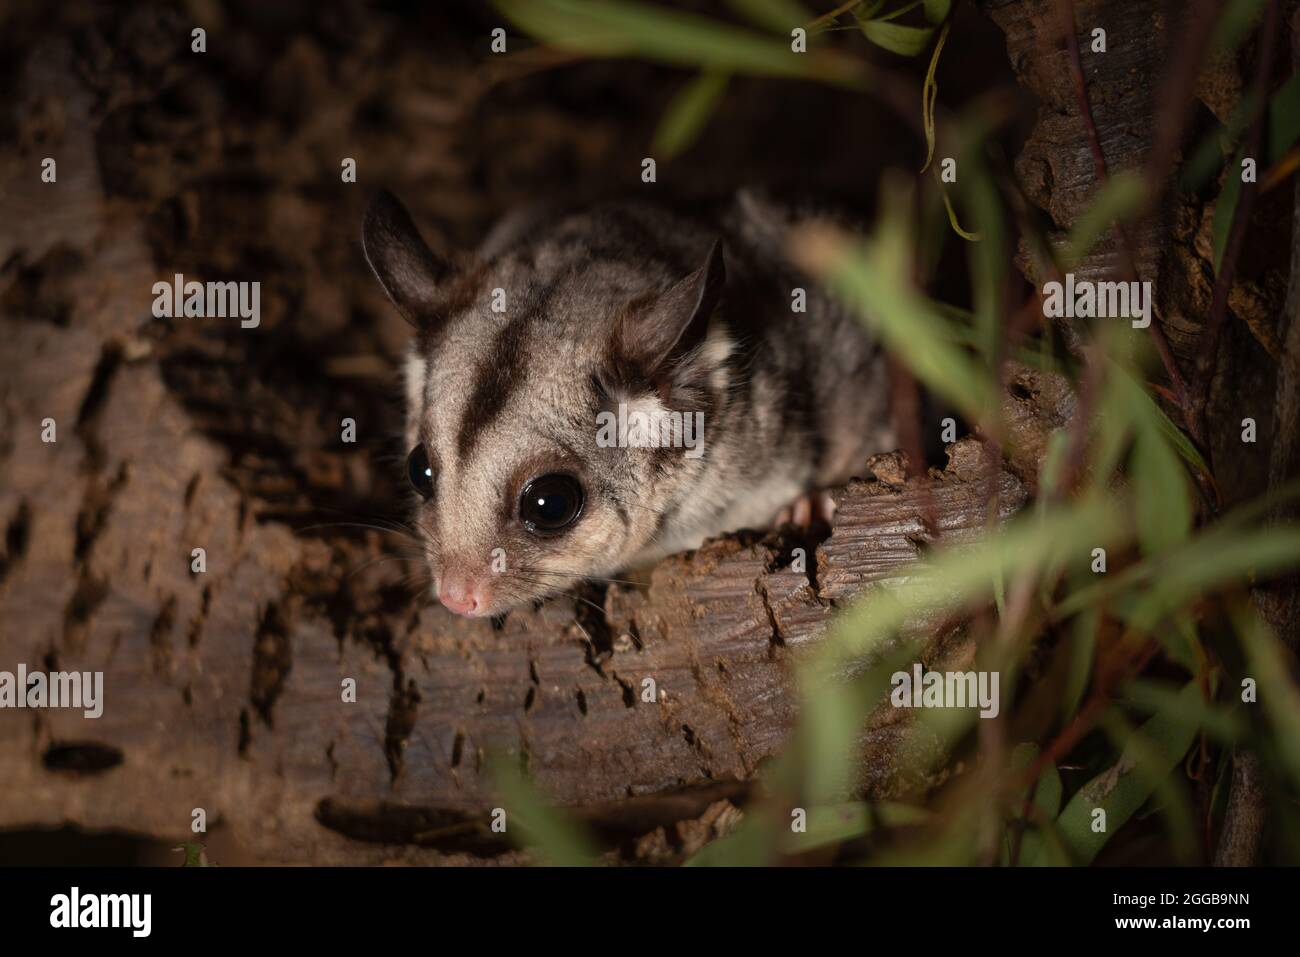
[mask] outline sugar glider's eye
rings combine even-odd
[[[531,532],[544,535],[558,532],[572,524],[580,515],[584,499],[582,486],[575,477],[563,474],[550,474],[529,481],[524,487],[519,500],[519,516],[525,527]]]
[[[434,474],[433,470],[423,446],[417,445],[410,453],[407,460],[408,476],[411,483],[424,499],[429,500],[434,495]]]

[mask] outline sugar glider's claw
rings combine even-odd
[[[772,527],[777,528],[787,525],[793,525],[806,532],[816,525],[830,527],[835,510],[835,503],[827,491],[817,491],[802,495],[780,510]]]

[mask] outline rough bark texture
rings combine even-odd
[[[1300,192],[1282,188],[1263,198],[1253,212],[1228,303],[1229,324],[1210,363],[1208,430],[1205,439],[1224,506],[1246,501],[1300,474],[1300,385],[1300,318],[1300,243]],[[1092,116],[1109,172],[1141,171],[1155,145],[1155,131],[1168,104],[1158,102],[1156,79],[1179,67],[1174,56],[1188,17],[1204,13],[1194,4],[1131,3],[1120,0],[1079,0],[1073,5]],[[1072,68],[1061,38],[1060,0],[994,1],[985,6],[1007,35],[1008,55],[1022,83],[1041,99],[1040,117],[1014,167],[1030,198],[1048,217],[1058,243],[1087,207],[1100,186],[1088,142],[1088,125],[1074,94]],[[1195,193],[1169,184],[1167,200],[1131,239],[1138,276],[1155,282],[1156,320],[1168,338],[1177,365],[1189,379],[1195,374],[1214,285],[1212,234],[1215,206],[1225,175],[1237,175],[1229,161],[1220,177]],[[1259,858],[1267,801],[1257,756],[1245,751],[1233,756],[1231,797],[1214,861],[1221,865],[1249,865]],[[1183,140],[1189,151],[1220,123],[1227,124],[1245,91],[1258,52],[1250,41],[1234,54],[1214,53],[1194,77],[1195,104]],[[1300,592],[1294,575],[1255,590],[1256,604],[1274,632],[1294,650],[1300,625]],[[1111,235],[1074,271],[1083,278],[1114,278],[1122,268],[1119,242]],[[1107,53],[1091,53],[1090,42],[1096,27],[1106,31]],[[1295,31],[1300,12],[1294,2],[1282,2],[1283,18]],[[1259,436],[1252,445],[1242,442],[1242,422],[1254,418]],[[1279,55],[1274,73],[1279,79],[1295,68],[1294,59]],[[1294,520],[1294,509],[1274,510],[1272,521]]]
[[[1068,55],[1062,41],[1059,0],[1005,0],[986,4],[989,15],[1005,32],[1009,58],[1020,82],[1040,100],[1038,119],[1014,163],[1016,177],[1027,198],[1047,214],[1052,239],[1059,242],[1096,195],[1097,181],[1087,128],[1078,109]],[[1111,173],[1140,166],[1152,144],[1152,78],[1158,76],[1165,24],[1154,3],[1126,3],[1113,0],[1087,0],[1075,4],[1080,46],[1088,52],[1093,26],[1107,30],[1108,53],[1082,55],[1099,139]],[[1164,250],[1162,224],[1153,220],[1134,240],[1138,272],[1145,278],[1153,278]],[[1113,237],[1106,237],[1074,273],[1081,279],[1113,278],[1121,256]],[[1030,276],[1041,284],[1049,277]],[[1026,258],[1025,270],[1033,273]]]
[[[1293,241],[1290,250],[1290,276],[1279,325],[1280,352],[1274,407],[1277,437],[1271,449],[1268,483],[1270,488],[1280,488],[1300,473],[1300,242]],[[1256,601],[1267,622],[1294,652],[1300,652],[1300,583],[1294,575],[1285,580],[1256,591]],[[1292,66],[1300,72],[1300,10],[1296,10],[1290,22]],[[1271,511],[1269,520],[1276,523],[1295,522],[1300,515],[1294,502],[1277,504]],[[1292,212],[1291,235],[1300,238],[1300,182],[1290,191]]]
[[[1280,352],[1274,408],[1276,438],[1271,450],[1267,485],[1274,491],[1300,474],[1300,243],[1292,239],[1290,273],[1278,334]],[[1265,815],[1271,797],[1264,788],[1258,755],[1244,751],[1234,754],[1232,791],[1215,863],[1221,866],[1249,866],[1257,862],[1266,822]],[[1293,574],[1279,581],[1264,584],[1253,591],[1254,603],[1264,621],[1294,654],[1300,653],[1300,578]],[[1291,61],[1293,69],[1300,70],[1300,10],[1295,11],[1290,20]],[[1275,504],[1268,518],[1273,523],[1295,522],[1300,515],[1293,501]],[[1292,203],[1291,236],[1300,238],[1300,181],[1291,189]]]
[[[1228,505],[1257,496],[1267,484],[1271,448],[1284,439],[1284,431],[1274,427],[1274,386],[1285,326],[1281,323],[1290,268],[1291,205],[1274,193],[1256,209],[1229,302],[1230,321],[1213,364],[1207,439],[1217,482]],[[1096,196],[1099,188],[1086,122],[1077,102],[1070,60],[1062,39],[1061,0],[990,0],[983,7],[1006,34],[1008,57],[1020,82],[1040,99],[1038,119],[1014,163],[1016,176],[1030,201],[1047,217],[1049,238],[1059,244]],[[1076,0],[1074,19],[1092,115],[1109,174],[1142,171],[1155,145],[1157,125],[1167,105],[1159,101],[1162,78],[1179,66],[1174,55],[1195,4],[1106,0]],[[1166,201],[1130,236],[1137,276],[1153,282],[1156,322],[1162,328],[1184,377],[1194,376],[1199,335],[1210,308],[1214,277],[1211,229],[1221,178],[1192,193],[1168,183]],[[1220,123],[1227,123],[1249,79],[1253,44],[1248,41],[1236,55],[1213,55],[1195,75],[1193,104],[1182,140],[1188,148],[1175,158],[1181,161]],[[1079,279],[1115,279],[1124,272],[1125,254],[1112,232],[1073,270]],[[1255,418],[1259,439],[1254,445],[1242,447],[1241,419]],[[1037,275],[1027,250],[1022,250],[1022,267],[1038,286],[1051,277]],[[1092,52],[1093,30],[1105,30],[1106,52]]]
[[[816,640],[837,604],[898,573],[925,544],[918,491],[877,482],[855,483],[841,492],[835,528],[802,572],[792,569],[794,543],[776,538],[731,537],[657,566],[645,590],[617,585],[590,595],[601,611],[567,600],[508,617],[500,628],[409,605],[382,566],[348,577],[350,549],[252,519],[224,478],[165,480],[165,464],[150,464],[150,441],[185,441],[180,425],[138,447],[116,440],[101,467],[89,463],[85,432],[60,440],[92,483],[103,480],[107,493],[94,516],[37,468],[14,474],[23,531],[12,534],[0,611],[6,623],[5,660],[106,672],[107,706],[97,722],[69,712],[4,712],[0,759],[10,776],[0,801],[0,821],[10,825],[77,823],[182,837],[196,806],[229,825],[245,846],[263,858],[328,862],[421,858],[423,848],[499,853],[489,834],[474,824],[495,801],[483,758],[492,750],[521,761],[546,791],[565,804],[595,804],[582,813],[608,832],[629,816],[639,826],[670,823],[739,790],[714,783],[744,780],[779,747],[794,718],[788,672],[802,647]],[[970,440],[954,446],[951,467],[930,482],[942,539],[977,533],[985,522],[987,482],[979,469],[983,446]],[[143,359],[104,388],[104,434],[126,434],[132,418],[166,422],[157,370]],[[896,724],[886,724],[867,735],[869,784],[876,793],[894,793]],[[608,802],[708,785],[704,792],[619,811]],[[61,364],[57,353],[34,349],[10,373],[24,387],[24,368]],[[998,490],[1004,513],[1023,503],[1022,483],[1007,472]],[[195,539],[208,543],[209,572],[190,575],[187,547]],[[203,440],[193,440],[195,470],[220,458]],[[876,461],[876,472],[896,482],[903,469],[895,456]],[[344,678],[357,681],[357,703],[340,701]],[[35,413],[26,413],[15,434],[40,432]],[[655,682],[657,702],[642,701],[645,679]],[[85,369],[79,385],[91,391],[95,372]]]

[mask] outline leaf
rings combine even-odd
[[[823,278],[840,300],[853,308],[879,334],[889,349],[927,386],[954,403],[973,420],[979,417],[992,399],[992,382],[966,352],[952,345],[946,330],[949,322],[933,310],[912,283],[906,261],[906,239],[901,222],[883,217],[879,234],[864,244],[830,227],[807,227],[795,236],[795,256],[810,272]]]
[[[1122,541],[1125,531],[1120,512],[1113,500],[1092,496],[1042,517],[1026,513],[974,544],[941,548],[905,578],[877,587],[836,617],[827,635],[800,667],[798,674],[802,722],[821,728],[837,722],[847,726],[847,731],[836,731],[834,746],[821,749],[814,780],[841,784],[849,779],[865,713],[880,703],[889,689],[891,675],[918,654],[923,640],[913,635],[898,637],[904,625],[922,615],[931,617],[987,599],[999,575],[1010,580],[1078,554],[1081,539],[1109,545]],[[850,681],[846,673],[859,675]]]
[[[1268,110],[1268,159],[1270,163],[1277,163],[1282,157],[1300,137],[1300,73],[1296,73],[1270,98]]]
[[[1081,261],[1113,223],[1123,220],[1141,205],[1147,190],[1141,176],[1132,172],[1120,172],[1109,177],[1085,211],[1079,216],[1070,232],[1062,254],[1067,270]]]
[[[1241,165],[1243,157],[1242,151],[1237,151],[1224,176],[1224,183],[1214,208],[1212,228],[1213,262],[1216,275],[1219,271],[1241,190]]]
[[[921,824],[929,820],[929,814],[923,809],[899,803],[883,802],[874,805],[862,802],[847,802],[842,804],[810,808],[808,812],[805,832],[783,835],[780,850],[786,854],[798,854],[830,845],[840,844],[874,833],[878,827],[891,828]]]
[[[1039,777],[1034,793],[1033,804],[1050,819],[1059,813],[1063,794],[1063,783],[1058,769],[1050,763]]]
[[[205,853],[205,843],[182,843],[172,849],[178,851],[184,851],[185,859],[181,866],[186,867],[213,867],[218,866],[208,860]]]
[[[819,707],[805,713],[799,727],[800,752],[805,756],[806,774],[804,789],[814,803],[837,800],[849,792],[849,767],[840,759],[844,755],[852,752],[860,735],[858,716],[862,709],[849,689],[845,689],[847,693],[827,696]]]
[[[977,242],[981,239],[977,232],[970,232],[966,230],[961,226],[946,190],[942,194],[951,228],[963,239],[970,242]]]
[[[652,143],[652,151],[661,158],[670,159],[678,155],[691,146],[714,113],[730,78],[724,73],[705,72],[688,83],[671,102],[660,122]]]
[[[1192,508],[1186,473],[1179,460],[1158,431],[1148,428],[1142,430],[1136,438],[1131,463],[1131,483],[1135,497],[1135,514],[1139,540],[1146,554],[1156,554],[1174,546],[1187,539],[1192,525]]]
[[[774,852],[781,855],[796,855],[824,847],[838,845],[872,834],[878,830],[918,825],[930,820],[927,810],[896,802],[867,803],[854,801],[831,805],[817,806],[807,809],[805,832],[794,832],[788,826],[761,828],[754,824],[754,816],[747,816],[743,825],[732,833],[705,846],[686,862],[686,866],[758,866],[770,861]]]
[[[1134,509],[1139,541],[1147,555],[1157,554],[1186,540],[1191,530],[1193,514],[1191,491],[1187,474],[1158,412],[1158,407],[1144,387],[1117,361],[1107,365],[1108,379],[1107,412],[1112,420],[1103,432],[1112,433],[1120,430],[1126,420],[1134,430],[1134,444],[1129,469],[1129,484],[1134,496]],[[1117,450],[1103,442],[1105,455],[1112,455]],[[1095,477],[1100,481],[1108,480],[1108,472]],[[1106,468],[1110,468],[1109,460],[1101,459]]]
[[[1164,556],[1158,565],[1159,573],[1149,576],[1144,588],[1135,595],[1131,608],[1124,610],[1124,617],[1136,628],[1148,632],[1169,614],[1191,602],[1231,584],[1246,582],[1253,576],[1266,576],[1290,570],[1300,564],[1300,528],[1293,526],[1277,526],[1255,531],[1249,535],[1224,535],[1202,534],[1185,546]]]
[[[728,5],[756,25],[769,29],[788,37],[794,28],[804,26],[813,19],[813,15],[794,0],[727,0]]]
[[[1180,179],[1182,187],[1188,191],[1198,191],[1221,167],[1224,153],[1231,150],[1241,139],[1254,113],[1255,98],[1251,91],[1243,93],[1225,125],[1218,125],[1200,141],[1183,167]],[[1279,162],[1300,136],[1300,73],[1296,73],[1269,98],[1267,124],[1267,160],[1270,165]],[[1240,155],[1235,165],[1240,171]]]
[[[1209,475],[1209,467],[1189,437],[1174,423],[1157,403],[1147,394],[1151,413],[1161,433],[1167,441],[1171,443],[1185,462],[1205,475]]]
[[[924,4],[925,14],[928,21],[932,24],[938,24],[944,21],[948,16],[951,6],[951,0],[925,0]]]
[[[1166,713],[1193,727],[1202,729],[1222,743],[1229,745],[1237,743],[1245,733],[1246,727],[1241,715],[1227,709],[1216,707],[1201,696],[1189,696],[1182,694],[1180,689],[1165,682],[1136,679],[1125,685],[1122,695],[1147,714]]]
[[[1269,627],[1252,607],[1235,608],[1232,615],[1235,628],[1246,650],[1250,671],[1247,677],[1254,677],[1258,685],[1259,700],[1264,704],[1265,711],[1277,733],[1275,737],[1280,757],[1294,785],[1300,786],[1300,692],[1289,677],[1293,672],[1294,660]],[[1239,686],[1231,692],[1241,695]]]
[[[1022,864],[1028,861],[1035,862],[1045,861],[1048,857],[1047,842],[1055,846],[1060,841],[1055,837],[1045,843],[1043,832],[1053,828],[1053,823],[1059,814],[1063,788],[1061,776],[1055,765],[1048,764],[1039,775],[1035,784],[1031,802],[1034,812],[1020,823],[1023,828],[1017,862]],[[1011,770],[1018,772],[1027,769],[1038,757],[1040,750],[1037,744],[1027,743],[1018,746],[1012,753]],[[1003,855],[1003,865],[1010,864],[1012,837],[1009,827]]]
[[[1222,127],[1217,127],[1202,138],[1200,142],[1190,153],[1179,174],[1179,188],[1186,192],[1199,192],[1222,167],[1225,148],[1226,130]]]
[[[1278,162],[1300,135],[1300,74],[1295,74],[1270,98],[1267,109],[1267,162]],[[1219,270],[1242,187],[1241,168],[1244,157],[1244,146],[1236,151],[1225,173],[1223,186],[1215,206],[1212,230],[1214,265],[1216,275]],[[1244,103],[1234,115],[1239,128],[1234,134],[1234,139],[1244,128],[1254,108]],[[1262,167],[1265,157],[1256,157]],[[1263,169],[1257,169],[1257,176],[1262,175]]]
[[[854,9],[854,14],[860,21],[875,20],[882,22],[894,21],[906,15],[923,4],[924,0],[914,0],[884,14],[876,15],[876,10],[883,4],[883,0],[879,3],[873,4],[869,10],[859,7]]]
[[[1001,328],[1005,311],[1003,300],[1008,286],[1006,278],[1010,255],[1007,247],[1004,211],[1000,195],[984,164],[982,140],[964,149],[962,162],[966,172],[964,179],[966,203],[978,226],[979,242],[969,247],[975,310],[975,320],[980,349],[990,369],[995,361],[1002,337]]]
[[[1150,797],[1141,804],[1131,819],[1143,821],[1159,817],[1169,840],[1169,850],[1184,863],[1191,863],[1196,847],[1196,825],[1188,796],[1186,775],[1178,773],[1151,776],[1152,789]],[[1112,746],[1124,752],[1131,751],[1135,765],[1140,769],[1155,767],[1162,761],[1159,751],[1127,720],[1117,707],[1103,713],[1100,722],[1103,731]],[[1199,734],[1193,727],[1192,740],[1194,748]]]
[[[939,59],[950,29],[951,24],[945,24],[933,51],[923,86],[923,123],[927,147],[927,156],[920,172],[925,172],[932,162],[935,146],[935,117],[934,112],[937,101],[938,89],[936,76]]]
[[[1039,472],[1037,505],[1041,509],[1045,509],[1048,503],[1057,497],[1063,477],[1070,437],[1065,430],[1055,429],[1048,433],[1047,446],[1042,458]]]
[[[1253,526],[1273,507],[1300,498],[1300,478],[1269,491],[1266,495],[1226,512],[1213,524],[1173,552],[1151,557],[1071,592],[1052,609],[1052,618],[1060,622],[1087,609],[1117,602],[1125,595],[1133,596],[1124,611],[1128,618],[1150,628],[1170,611],[1226,586],[1247,581],[1252,572],[1271,574],[1300,563],[1300,530],[1293,525],[1259,529]]]
[[[1212,36],[1212,46],[1216,53],[1230,53],[1236,49],[1257,21],[1264,5],[1264,0],[1235,0],[1226,4],[1213,29]]]
[[[893,53],[908,57],[916,56],[926,48],[933,33],[933,27],[920,27],[898,24],[884,20],[877,19],[860,21],[859,26],[868,39],[878,46]]]
[[[1125,747],[1117,763],[1088,782],[1073,796],[1057,820],[1057,827],[1074,863],[1089,864],[1112,835],[1146,802],[1158,785],[1179,763],[1195,740],[1196,728],[1167,711],[1162,711],[1147,721]],[[1185,685],[1179,694],[1179,700],[1200,697],[1200,687],[1193,681]],[[1105,831],[1093,831],[1094,812],[1097,808],[1105,810]]]
[[[1070,632],[1070,666],[1067,683],[1062,699],[1061,718],[1066,721],[1075,714],[1081,705],[1092,675],[1100,617],[1098,610],[1090,607],[1085,609],[1072,620]]]
[[[757,867],[766,865],[772,860],[774,848],[782,833],[776,830],[769,815],[747,814],[737,829],[726,836],[707,844],[684,862],[687,867]]]
[[[492,775],[506,811],[506,831],[522,849],[533,844],[550,863],[560,866],[588,866],[594,862],[595,853],[589,840],[573,823],[553,808],[520,772],[513,762],[498,756],[491,763]]]
[[[613,4],[595,0],[494,0],[495,5],[518,27],[558,48],[604,57],[640,56],[666,63],[707,69],[717,72],[749,73],[757,75],[813,78],[861,89],[865,84],[864,66],[855,60],[830,49],[801,54],[793,51],[788,42],[738,28],[731,24],[691,14],[633,2]]]
[[[1191,608],[1184,608],[1176,611],[1158,625],[1153,632],[1154,637],[1161,643],[1167,653],[1190,673],[1196,674],[1201,671],[1205,663],[1204,652]]]
[[[1134,432],[1134,405],[1129,397],[1133,390],[1123,388],[1118,375],[1112,373],[1107,376],[1096,420],[1088,425],[1091,431],[1088,453],[1089,484],[1098,494],[1110,491]]]

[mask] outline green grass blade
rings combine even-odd
[[[614,4],[593,0],[493,0],[498,8],[516,25],[537,38],[559,48],[602,57],[639,56],[669,64],[715,71],[795,78],[809,78],[863,89],[866,69],[859,61],[829,49],[796,54],[787,40],[776,39],[704,17],[647,4],[630,2]]]
[[[1109,177],[1096,196],[1076,221],[1070,232],[1063,251],[1064,264],[1067,270],[1080,263],[1106,232],[1110,230],[1113,223],[1123,221],[1141,205],[1146,193],[1146,188],[1141,177],[1133,172],[1120,172]]]
[[[659,124],[652,143],[652,154],[663,159],[670,159],[682,153],[693,144],[714,113],[725,91],[729,78],[725,73],[705,72],[686,84],[669,105]]]
[[[794,0],[726,0],[729,6],[754,24],[787,37],[795,27],[805,27],[815,17],[808,10]]]
[[[887,347],[928,387],[957,405],[969,418],[978,419],[993,399],[992,380],[966,352],[953,345],[947,321],[912,284],[906,261],[906,239],[900,230],[886,221],[877,236],[865,243],[855,242],[845,234],[821,228],[806,228],[796,240],[795,254],[805,267],[825,280],[837,297],[853,308],[880,336]]]
[[[492,775],[506,815],[506,832],[520,848],[535,847],[548,862],[560,866],[588,866],[594,863],[596,856],[591,842],[575,824],[547,801],[508,759],[502,758],[492,761]]]
[[[928,21],[932,24],[938,24],[944,21],[948,16],[951,6],[951,0],[925,0],[924,5],[925,14]]]
[[[913,57],[924,51],[928,45],[933,34],[933,27],[918,27],[894,23],[890,21],[877,19],[860,21],[859,26],[866,37],[873,43],[890,52],[907,57]]]
[[[1147,721],[1137,733],[1139,740],[1130,740],[1116,764],[1087,783],[1073,796],[1057,820],[1057,828],[1073,860],[1080,864],[1090,863],[1113,835],[1149,798],[1162,780],[1175,768],[1191,746],[1196,734],[1196,728],[1169,711],[1163,711]],[[1200,696],[1200,690],[1196,682],[1190,682],[1180,692],[1179,699]],[[1105,831],[1093,831],[1095,809],[1105,809]]]

